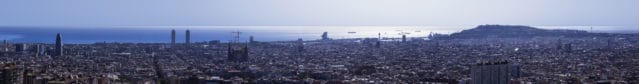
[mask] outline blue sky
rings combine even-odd
[[[287,26],[291,25],[300,26],[313,26],[317,25],[328,26],[390,26],[423,25],[470,25],[493,24],[507,24],[553,26],[614,26],[637,27],[639,22],[639,0],[0,0],[0,26],[23,26],[90,27],[133,26]]]

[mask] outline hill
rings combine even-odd
[[[475,28],[467,30],[464,30],[458,33],[454,33],[448,36],[448,38],[461,39],[467,39],[478,38],[476,39],[485,38],[523,38],[544,37],[581,37],[604,36],[608,36],[608,34],[596,33],[590,33],[585,31],[577,30],[553,30],[541,29],[533,27],[526,26],[510,25],[480,25]]]

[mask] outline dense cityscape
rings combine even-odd
[[[63,32],[52,36],[52,40],[56,40],[56,44],[34,43],[19,43],[3,42],[0,60],[2,68],[1,77],[2,84],[224,84],[228,83],[289,84],[320,84],[403,83],[407,84],[424,83],[463,84],[516,84],[597,83],[610,84],[639,83],[639,56],[639,35],[633,34],[592,33],[576,30],[546,30],[523,26],[483,25],[476,28],[448,35],[442,34],[434,34],[422,37],[387,38],[383,37],[371,38],[331,39],[329,32],[323,32],[322,39],[312,40],[300,39],[293,41],[262,42],[253,40],[253,36],[247,41],[236,40],[228,42],[222,42],[215,40],[204,42],[190,42],[190,31],[186,30],[186,43],[175,43],[175,30],[167,32],[167,39],[173,39],[170,43],[113,43],[99,42],[91,44],[64,44]]]

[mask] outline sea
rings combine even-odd
[[[464,30],[473,28],[476,26],[118,26],[114,27],[0,27],[0,40],[6,40],[13,43],[54,43],[56,34],[60,32],[64,43],[85,44],[106,42],[110,43],[114,42],[125,43],[168,43],[171,39],[171,30],[176,30],[176,42],[180,43],[185,41],[185,31],[190,29],[192,42],[203,42],[217,40],[221,42],[227,42],[232,40],[238,34],[233,32],[239,32],[240,41],[247,41],[250,36],[253,36],[256,41],[270,42],[273,41],[293,41],[301,38],[305,40],[314,40],[321,39],[322,32],[327,32],[329,37],[333,39],[364,38],[377,38],[378,36],[384,38],[398,38],[405,34],[408,37],[425,37],[431,34],[449,34],[463,31]],[[614,26],[533,26],[544,29],[569,29],[582,30],[592,32],[619,33],[638,33],[639,29],[618,27]]]

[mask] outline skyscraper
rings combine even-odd
[[[255,37],[251,36],[249,38],[249,43],[254,43],[255,41],[254,42],[254,38]]]
[[[28,49],[28,45],[26,44],[14,44],[15,48],[15,52],[23,52],[27,50]]]
[[[381,33],[378,33],[378,37],[376,43],[375,42],[375,47],[379,48],[381,46],[380,41],[381,43]]]
[[[3,40],[2,47],[3,47],[2,51],[4,52],[8,52],[8,44],[6,40],[7,39]]]
[[[322,40],[330,40],[330,38],[328,36],[328,32],[324,32],[321,37],[322,37]]]
[[[176,33],[174,28],[171,32],[171,47],[175,47],[175,39]]]
[[[35,46],[36,50],[35,48],[36,56],[44,56],[45,54],[45,49],[44,45],[38,44]]]
[[[19,74],[20,73],[18,68],[15,63],[8,63],[4,64],[0,64],[0,83],[3,84],[18,84],[20,83],[19,78],[20,77]]]
[[[55,55],[53,56],[63,56],[63,48],[62,37],[60,33],[59,32],[56,36],[56,40],[55,51]]]
[[[187,48],[190,47],[190,30],[187,29],[186,32],[186,36],[185,43]]]
[[[402,35],[402,42],[406,42],[407,41],[406,36],[407,35]]]
[[[304,47],[304,43],[302,38],[299,38],[297,41],[297,50],[298,52],[302,52],[305,51]]]

